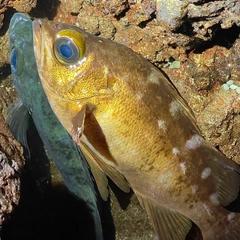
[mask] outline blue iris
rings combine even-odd
[[[80,54],[79,48],[78,47],[73,40],[67,37],[59,37],[54,43],[54,52],[58,60],[59,60],[65,64],[68,64],[75,63],[79,60]]]
[[[70,58],[72,56],[73,52],[69,45],[63,44],[61,45],[60,45],[59,49],[62,56],[68,58]]]
[[[18,53],[16,49],[14,48],[13,48],[10,55],[10,62],[11,68],[14,73],[16,73],[18,69],[17,70],[18,64]]]

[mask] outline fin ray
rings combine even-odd
[[[216,188],[218,196],[218,199],[221,205],[226,206],[237,198],[239,190],[240,182],[240,168],[238,164],[228,158],[220,152],[219,152],[214,149],[215,155],[214,153],[213,159],[209,164],[213,172],[212,173],[216,184]]]
[[[192,224],[191,220],[179,213],[160,206],[157,206],[154,204],[148,199],[140,194],[135,192],[136,195],[140,203],[144,209],[145,209],[149,216],[155,230],[158,236],[158,239],[173,240],[184,240],[186,237],[191,228]]]
[[[18,140],[25,149],[26,153],[25,155],[29,160],[31,156],[28,144],[27,137],[27,131],[29,124],[29,117],[30,117],[29,113],[27,109],[20,99],[18,99],[8,107],[6,121],[9,126],[11,132],[15,139],[16,138]]]
[[[104,173],[109,177],[110,177],[115,184],[123,191],[125,192],[129,192],[130,190],[129,184],[122,174],[118,172],[115,168],[106,162],[108,160],[104,160],[104,157],[99,156],[96,151],[92,150],[89,149],[86,144],[82,143],[80,146],[85,154],[87,151],[88,158],[92,160],[90,161],[93,161],[95,165],[99,167],[102,171]],[[92,165],[91,163],[90,165]]]
[[[82,144],[80,144],[80,148],[81,148],[84,155],[87,161],[92,173],[96,183],[97,187],[102,198],[105,202],[107,199],[109,194],[108,187],[108,181],[106,176],[94,162],[96,162],[95,161],[88,151],[86,147]]]
[[[111,178],[116,185],[125,192],[129,192],[130,188],[128,183],[124,176],[119,172],[117,171],[116,166],[117,166],[115,160],[109,151],[107,142],[101,128],[98,123],[92,111],[93,111],[92,107],[87,104],[85,104],[79,112],[71,119],[72,125],[72,137],[75,142],[77,142],[84,153],[95,176],[97,184],[102,195],[103,199],[106,199],[106,181],[100,173],[96,168],[98,167],[105,174],[110,178]]]

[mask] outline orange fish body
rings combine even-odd
[[[148,214],[159,239],[179,240],[185,238],[191,227],[192,221],[200,227],[204,240],[223,239],[240,239],[240,214],[227,211],[224,207],[237,198],[240,182],[240,167],[208,144],[201,136],[194,117],[188,106],[169,82],[165,75],[141,56],[124,46],[108,40],[91,35],[75,27],[64,24],[41,20],[35,20],[33,24],[34,30],[35,55],[42,84],[52,108],[59,120],[80,146],[87,157],[97,181],[102,196],[106,199],[106,180],[101,173],[105,173],[124,191],[128,192],[131,187]]]

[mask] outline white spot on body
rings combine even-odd
[[[212,215],[210,210],[208,206],[205,204],[203,204],[204,209],[206,210],[209,215]]]
[[[109,118],[111,116],[112,112],[111,110],[108,110],[103,113],[105,114],[102,114],[102,117],[105,119]]]
[[[167,129],[165,122],[162,120],[158,120],[158,127],[164,130],[168,130]]]
[[[192,193],[195,194],[197,192],[198,188],[198,186],[194,185],[192,187]]]
[[[218,197],[217,193],[212,193],[214,194],[211,194],[209,198],[210,198],[211,203],[215,205],[219,205]]]
[[[187,140],[186,143],[185,147],[189,149],[195,149],[201,145],[202,143],[202,137],[196,134],[194,135],[193,135],[191,139]]]
[[[211,168],[207,167],[208,168],[205,168],[201,174],[201,179],[205,179],[209,177],[212,171]]]
[[[186,173],[187,168],[184,162],[180,163],[180,165],[181,169],[184,174]]]
[[[115,92],[119,90],[120,89],[118,84],[115,82],[112,88]]]
[[[230,221],[235,218],[235,215],[237,215],[233,212],[232,212],[227,215],[228,219],[228,221]]]
[[[63,80],[62,79],[58,79],[57,83],[58,81],[58,84],[62,84]]]
[[[179,149],[178,148],[174,148],[173,147],[172,152],[175,156],[178,155],[179,151]]]
[[[155,74],[155,72],[151,72],[149,79],[150,81],[151,82],[155,84],[158,84],[159,86],[159,80],[158,75]]]
[[[140,93],[138,94],[137,95],[138,100],[140,100],[143,96],[144,95]]]
[[[87,93],[86,89],[83,89],[81,90],[84,95]]]
[[[170,104],[170,115],[171,113],[172,117],[176,117],[180,110],[181,110],[180,105],[178,101],[172,101]]]

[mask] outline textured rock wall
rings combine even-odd
[[[4,17],[4,13],[10,8],[14,8],[16,11],[26,13],[30,12],[32,8],[36,6],[37,2],[37,0],[0,0],[0,29],[2,26]]]
[[[9,218],[10,213],[12,213],[13,209],[18,205],[20,197],[20,178],[23,166],[24,165],[23,150],[19,143],[13,138],[4,122],[4,117],[0,113],[0,228],[4,222]]]
[[[239,153],[240,149],[240,120],[239,95],[234,89],[224,90],[222,85],[231,79],[240,87],[240,40],[238,36],[240,32],[240,4],[239,0],[214,1],[194,0],[168,0],[115,0],[111,1],[103,0],[51,0],[47,1],[39,0],[36,6],[36,1],[0,1],[0,25],[4,14],[9,17],[10,11],[6,10],[13,8],[21,12],[29,12],[32,18],[46,17],[52,20],[64,22],[78,26],[89,32],[121,43],[141,54],[165,72],[194,111],[203,134],[212,145],[218,148],[229,157],[240,163]],[[117,200],[113,198],[113,211],[117,233],[117,240],[126,239],[153,239],[153,232],[148,224],[148,218],[139,206],[134,195],[130,201],[130,205],[125,211],[120,208]],[[3,33],[0,39],[0,103],[1,111],[5,114],[6,108],[16,96],[7,77],[9,73],[9,50],[7,34]],[[189,235],[188,240],[201,239],[200,235]],[[2,152],[8,146],[4,145]]]

